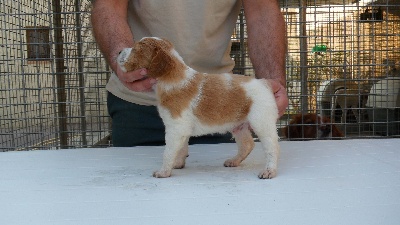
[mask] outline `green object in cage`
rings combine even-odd
[[[326,52],[327,50],[327,46],[325,45],[316,45],[312,48],[312,52]]]

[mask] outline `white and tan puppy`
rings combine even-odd
[[[238,152],[236,156],[225,161],[224,166],[229,167],[236,167],[247,157],[254,147],[254,143],[249,126],[251,127],[261,142],[266,154],[266,165],[259,175],[259,178],[268,179],[276,176],[279,151],[278,137],[276,127],[276,122],[278,118],[278,111],[273,93],[266,80],[245,76],[229,74],[208,74],[198,72],[186,65],[171,43],[166,39],[154,38],[144,38],[138,42],[131,48],[124,49],[117,58],[118,63],[123,71],[130,71],[142,68],[147,68],[148,76],[156,79],[157,106],[160,115],[165,125],[166,137],[166,147],[163,158],[163,164],[160,170],[154,172],[153,176],[159,178],[171,176],[172,168],[183,168],[188,151],[188,137],[216,133],[232,132],[238,147]]]

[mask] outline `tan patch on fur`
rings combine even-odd
[[[249,82],[252,78],[233,74],[229,84],[224,76],[218,75],[208,75],[204,77],[205,81],[202,90],[202,95],[197,107],[194,110],[194,114],[204,123],[208,125],[220,125],[231,122],[236,122],[244,120],[247,116],[250,110],[252,104],[252,100],[246,96],[246,92],[241,86],[242,83]]]
[[[190,107],[190,102],[198,95],[199,91],[200,84],[203,78],[202,74],[196,74],[193,79],[188,82],[185,86],[174,89],[167,91],[162,88],[163,87],[159,87],[158,93],[160,93],[159,96],[160,103],[163,107],[167,108],[170,112],[172,117],[175,118],[180,117],[182,112],[186,109]]]
[[[149,48],[142,48],[144,47],[138,42],[132,47],[132,49],[131,53],[129,57],[126,61],[124,65],[127,71],[132,71],[143,68],[147,68],[150,64],[152,57],[153,53],[153,50]]]
[[[185,72],[187,68],[186,65],[179,62],[176,62],[177,59],[173,58],[168,54],[170,53],[160,52],[153,60],[152,64],[148,70],[149,74],[150,77],[154,77],[159,80],[161,80],[166,83],[176,83],[184,79],[185,79]],[[165,56],[161,56],[164,55],[165,53]]]

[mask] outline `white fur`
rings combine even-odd
[[[225,79],[227,84],[229,85],[227,86],[231,86],[233,78],[231,74],[227,73],[225,73],[220,75],[224,76]]]
[[[145,37],[141,38],[140,42],[141,41],[148,38],[159,40],[163,40],[161,38],[157,37]]]
[[[196,72],[196,71],[192,70],[194,69],[188,68],[185,72],[185,80],[184,78],[181,82],[172,84],[167,84],[163,85],[163,89],[166,91],[169,91],[173,89],[178,88],[184,87],[189,84],[192,79],[193,79]]]
[[[184,60],[183,59],[175,49],[172,49],[171,52],[172,57],[173,56],[181,62],[184,63]]]
[[[128,58],[131,53],[132,49],[133,48],[124,48],[119,54],[116,60],[118,64],[123,72],[127,72],[127,71],[124,65]]]

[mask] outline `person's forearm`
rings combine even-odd
[[[93,32],[95,38],[100,50],[113,70],[116,71],[117,64],[115,60],[119,52],[124,48],[132,47],[134,43],[133,36],[127,21],[127,10],[128,0],[97,0],[93,2],[93,7],[91,17]]]
[[[285,25],[283,17],[280,11],[278,0],[267,0],[263,1],[247,0],[248,1],[243,1],[247,25],[248,39],[248,43],[250,58],[255,70],[257,78],[277,79],[286,88],[285,62],[286,50],[287,46]],[[266,5],[265,2],[269,2]]]

